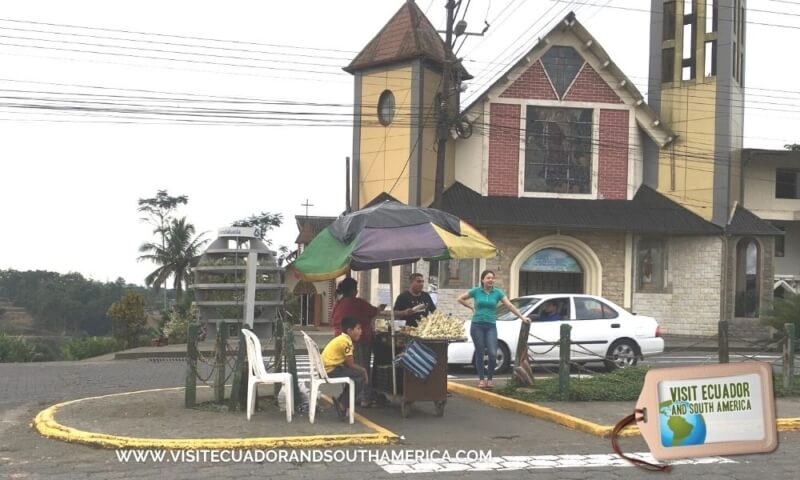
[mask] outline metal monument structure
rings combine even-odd
[[[215,340],[221,327],[228,328],[225,336],[238,336],[239,329],[243,327],[253,330],[259,338],[269,338],[272,334],[272,325],[278,317],[278,309],[283,306],[284,270],[277,265],[276,255],[256,234],[256,228],[228,227],[219,230],[217,238],[203,254],[194,270],[194,292],[200,323],[208,325],[207,340]]]

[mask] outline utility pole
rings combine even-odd
[[[444,174],[446,154],[446,149],[451,123],[451,91],[450,79],[452,72],[454,57],[452,49],[456,2],[455,0],[447,0],[446,7],[445,56],[442,75],[440,99],[437,134],[438,142],[434,191],[434,207],[441,208],[441,203],[444,187]]]

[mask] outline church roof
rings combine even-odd
[[[337,217],[320,216],[308,216],[296,215],[295,218],[299,233],[295,241],[296,244],[308,245],[319,233],[334,221],[335,221]]]
[[[642,185],[632,200],[610,200],[483,196],[460,183],[456,183],[444,192],[442,208],[478,227],[495,226],[516,226],[584,230],[599,230],[672,235],[719,235],[723,232],[721,228],[707,221],[649,187]]]
[[[389,21],[371,41],[361,51],[344,70],[350,73],[376,67],[417,59],[423,59],[441,67],[446,61],[446,50],[444,42],[434,27],[413,0],[407,0]],[[452,54],[449,59],[461,67],[462,80],[472,78]]]
[[[364,206],[362,209],[365,209],[379,204],[385,201],[389,201],[399,203],[403,203],[388,193],[386,192],[382,192],[379,194]]]
[[[725,227],[725,232],[731,235],[775,236],[781,236],[785,233],[778,229],[740,205],[737,205],[729,222]]]
[[[643,96],[632,82],[613,61],[599,43],[576,18],[574,12],[570,12],[530,49],[525,53],[490,86],[478,95],[472,103],[462,111],[469,118],[476,114],[470,111],[491,95],[502,93],[513,81],[539,60],[542,55],[554,45],[553,39],[564,31],[577,39],[581,46],[580,53],[585,59],[606,82],[611,89],[626,103],[634,107],[636,121],[643,130],[659,147],[663,147],[673,141],[677,136],[658,116],[647,104]]]

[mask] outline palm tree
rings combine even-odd
[[[200,250],[208,241],[202,238],[205,233],[195,236],[195,226],[187,221],[186,216],[179,219],[173,219],[162,233],[165,240],[164,245],[148,242],[141,245],[139,251],[144,254],[138,257],[138,261],[151,261],[160,266],[145,278],[145,284],[157,290],[169,277],[173,277],[173,285],[176,292],[176,301],[180,306],[183,295],[183,286],[189,284],[191,268],[197,263],[201,254]]]

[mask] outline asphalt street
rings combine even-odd
[[[63,362],[32,364],[0,364],[0,478],[41,479],[187,478],[231,479],[257,475],[262,478],[394,478],[406,474],[414,478],[466,477],[471,478],[515,478],[532,475],[541,478],[593,479],[642,478],[649,474],[613,458],[608,440],[571,430],[540,420],[486,406],[456,395],[449,400],[445,418],[435,421],[425,411],[404,420],[391,409],[375,412],[374,421],[405,436],[401,445],[377,448],[373,451],[395,451],[400,449],[447,450],[454,456],[458,450],[491,451],[495,461],[470,465],[363,461],[279,462],[215,462],[211,459],[187,459],[161,462],[149,457],[141,462],[120,460],[115,451],[70,444],[43,438],[29,426],[32,417],[45,407],[61,401],[105,394],[182,385],[185,372],[183,361],[128,360],[99,362]],[[702,475],[705,479],[796,478],[798,463],[796,452],[800,450],[800,433],[782,433],[778,450],[772,454],[714,458],[677,466],[670,476],[674,478],[694,478]],[[623,439],[622,448],[630,452],[647,452],[646,445],[639,437]]]

